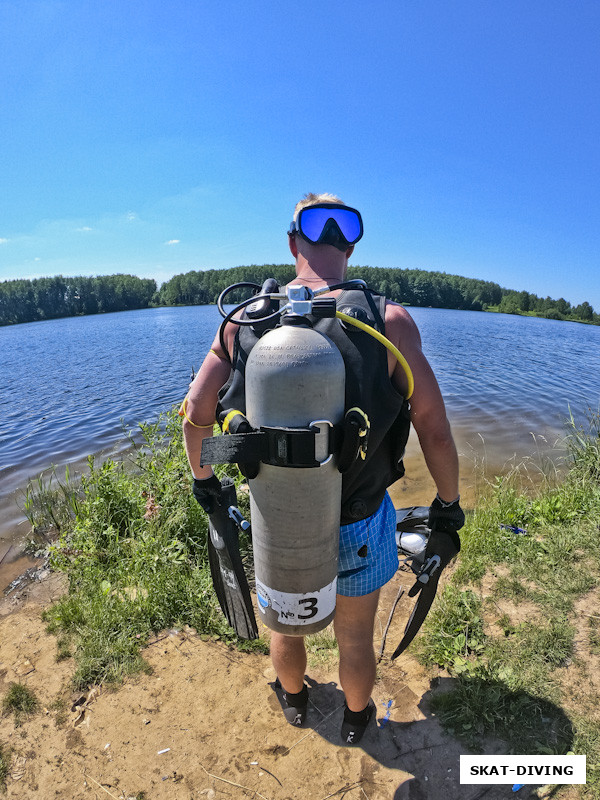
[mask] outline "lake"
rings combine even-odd
[[[221,319],[215,306],[150,309],[32,323],[0,328],[0,365],[4,377],[0,391],[0,560],[8,542],[13,540],[23,519],[16,502],[27,481],[52,464],[60,466],[59,476],[67,464],[81,465],[87,455],[124,448],[123,424],[129,429],[180,402],[187,390],[192,368],[198,369]],[[439,380],[463,461],[486,458],[488,469],[501,469],[508,462],[546,453],[561,436],[570,410],[583,422],[587,408],[600,409],[600,327],[510,315],[437,309],[409,308],[422,334],[423,347]]]

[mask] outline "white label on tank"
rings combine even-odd
[[[337,576],[330,584],[316,591],[305,593],[296,593],[284,592],[272,589],[256,580],[256,587],[259,611],[264,615],[269,607],[278,614],[278,620],[281,624],[300,625],[306,625],[321,621],[331,614],[335,607],[336,598]]]

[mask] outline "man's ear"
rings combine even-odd
[[[349,259],[351,256],[354,250],[354,245],[351,245],[346,251],[346,257]]]
[[[290,251],[295,260],[298,255],[298,250],[295,237],[296,236],[288,235],[288,243]]]

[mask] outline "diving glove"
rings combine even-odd
[[[429,517],[428,526],[431,531],[424,554],[423,565],[417,575],[416,581],[407,594],[413,597],[431,581],[437,583],[441,572],[460,550],[461,545],[458,530],[463,527],[465,520],[465,515],[459,504],[459,498],[450,504],[444,503],[437,495],[429,510]]]
[[[465,520],[465,515],[459,503],[460,497],[451,503],[446,503],[440,499],[438,494],[429,508],[429,514],[428,525],[431,530],[435,530],[450,534],[456,534],[464,526]],[[460,540],[458,546],[460,550]]]
[[[216,507],[221,505],[220,499],[222,490],[220,481],[214,474],[206,479],[198,479],[194,478],[192,492],[197,501],[206,513],[210,515],[215,511]]]

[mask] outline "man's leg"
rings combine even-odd
[[[379,589],[369,594],[359,597],[349,597],[337,595],[334,629],[339,648],[339,672],[340,682],[345,694],[347,706],[353,712],[363,711],[369,702],[376,677],[376,663],[373,642],[374,621],[379,599]]]
[[[271,659],[277,675],[284,690],[289,693],[295,694],[301,692],[303,687],[307,661],[303,637],[290,636],[272,631],[270,646]]]

